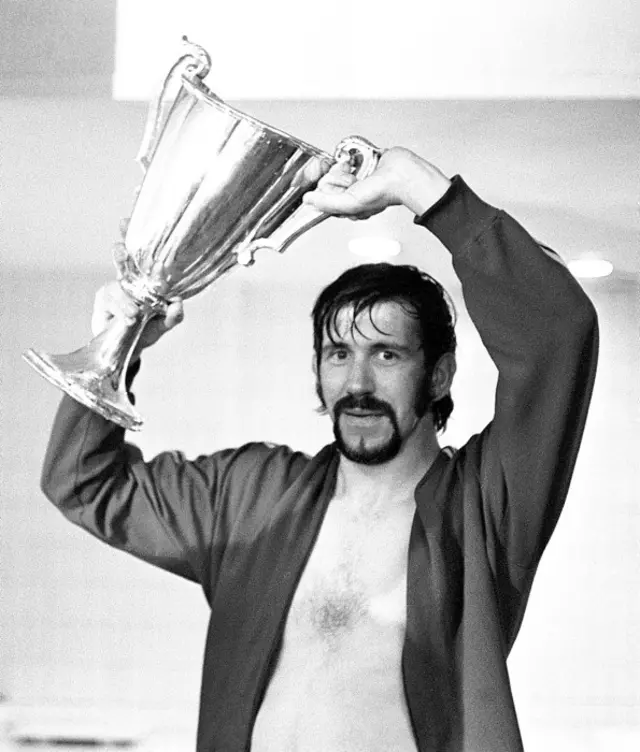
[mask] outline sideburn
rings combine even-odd
[[[422,379],[422,382],[418,391],[418,395],[415,407],[416,414],[418,418],[421,418],[429,412],[432,407],[434,402],[430,386],[432,377],[432,370],[431,373],[425,373]]]
[[[322,390],[319,377],[316,377],[316,384],[315,386],[316,394],[321,404],[316,409],[317,412],[322,415],[327,414],[328,410],[327,409],[326,404]]]

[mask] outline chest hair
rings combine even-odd
[[[396,622],[404,624],[406,604],[406,579],[409,534],[415,511],[412,497],[404,503],[386,507],[379,505],[371,509],[362,504],[352,505],[341,499],[332,500],[295,594],[288,621],[292,628],[334,643],[341,636],[354,632],[364,621],[385,625]]]

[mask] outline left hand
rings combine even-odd
[[[375,169],[369,177],[359,180],[352,175],[348,163],[337,163],[321,178],[315,190],[304,195],[303,201],[328,214],[356,219],[367,219],[391,206],[404,205],[417,215],[421,214],[436,202],[447,190],[451,182],[437,167],[405,148],[396,146],[383,152]]]
[[[386,151],[382,156],[374,172],[367,178],[359,180],[352,174],[348,162],[338,162],[321,178],[315,190],[304,194],[303,201],[328,214],[356,219],[366,219],[381,212],[389,206],[401,203],[391,189],[392,182],[389,168],[385,164]]]

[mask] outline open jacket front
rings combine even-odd
[[[564,505],[581,438],[594,379],[597,354],[597,320],[591,303],[555,255],[542,249],[511,216],[486,204],[457,176],[445,197],[415,222],[428,228],[450,250],[468,310],[499,373],[493,421],[456,452],[442,450],[415,491],[416,507],[408,551],[407,623],[401,664],[407,701],[419,752],[520,752],[522,746],[505,663],[520,626],[536,568]],[[201,584],[211,609],[202,680],[198,752],[245,752],[250,748],[253,725],[275,662],[291,601],[334,490],[338,459],[335,445],[326,446],[313,459],[291,449],[256,443],[189,460],[177,452],[164,452],[146,463],[137,447],[125,442],[124,431],[65,396],[56,417],[43,472],[43,491],[71,521],[113,546]]]

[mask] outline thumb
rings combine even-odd
[[[330,215],[335,215],[350,216],[357,213],[360,209],[358,202],[354,196],[347,192],[334,193],[330,193],[322,191],[315,191],[304,194],[302,201],[320,211]]]
[[[366,218],[380,212],[395,202],[390,196],[384,179],[376,174],[359,181],[354,182],[347,190],[334,192],[324,191],[315,191],[305,195],[305,201],[318,209],[328,214],[346,216],[357,218]]]

